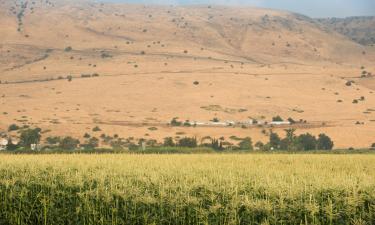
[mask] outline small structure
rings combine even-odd
[[[288,125],[292,124],[288,121],[273,121],[268,124],[272,125]]]
[[[1,138],[0,141],[0,151],[2,151],[6,150],[8,144],[8,140],[4,138]]]

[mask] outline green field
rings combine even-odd
[[[242,154],[160,155],[131,155],[127,154],[83,155],[12,155],[2,154],[0,158],[0,224],[229,224],[375,224],[375,155],[334,155]]]

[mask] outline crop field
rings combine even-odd
[[[375,224],[375,155],[331,155],[253,154],[210,154],[188,155],[131,155],[127,154],[109,155],[12,155],[2,154],[0,158],[0,224]]]

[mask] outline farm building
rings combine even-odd
[[[288,121],[273,121],[268,124],[272,125],[288,125],[292,124]]]

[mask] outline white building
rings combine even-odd
[[[268,124],[272,125],[288,125],[292,124],[288,121],[273,121]]]

